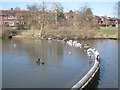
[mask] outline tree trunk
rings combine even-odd
[[[45,15],[45,10],[44,3],[43,1],[42,12],[42,18],[41,25],[41,29],[39,35],[42,37],[44,33],[44,27]]]
[[[43,35],[43,33],[44,29],[43,31],[44,27],[44,23],[42,21],[41,26],[40,35],[42,38]]]

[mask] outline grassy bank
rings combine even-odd
[[[118,28],[108,27],[110,28],[105,29],[107,28],[103,28],[92,30],[83,30],[85,29],[81,30],[75,29],[74,30],[70,29],[72,30],[68,29],[64,29],[60,30],[61,29],[49,30],[45,30],[45,35],[43,36],[47,37],[51,37],[54,38],[54,37],[63,39],[64,37],[77,38],[117,38],[118,36]],[[18,35],[22,35],[30,37],[34,37],[32,38],[36,37],[37,39],[39,31],[40,30],[4,30],[4,32],[3,30],[4,34],[2,34],[7,36],[12,34],[13,33],[17,34]],[[8,34],[5,34],[6,33]]]
[[[71,35],[71,37],[75,37],[78,38],[76,37],[83,38],[118,38],[118,28],[114,28],[110,27],[112,28],[106,28],[108,29],[104,28],[93,30],[46,30],[46,34],[48,35],[52,35],[50,34],[55,35],[67,35],[67,36]]]
[[[118,33],[118,29],[116,28],[106,28],[108,29],[104,28],[100,28],[102,29],[90,30],[56,30],[58,29],[54,30],[46,30],[46,33],[58,33],[71,34],[82,34],[91,33],[98,34],[98,33],[105,34],[114,34]]]

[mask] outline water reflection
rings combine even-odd
[[[69,88],[73,86],[73,85],[85,75],[92,66],[94,63],[94,59],[91,64],[91,62],[89,62],[89,58],[86,52],[82,49],[68,46],[61,42],[35,39],[14,39],[10,40],[7,39],[3,40],[3,49],[2,47],[3,54],[2,52],[3,59],[2,57],[3,63],[3,87],[6,88],[54,88],[66,87]],[[114,88],[118,87],[118,57],[117,49],[118,50],[117,44],[118,45],[117,41],[111,40],[80,40],[79,42],[83,44],[88,43],[89,43],[91,47],[95,47],[100,53],[101,62],[100,73],[97,75],[99,76],[98,80],[94,85],[99,88],[101,87],[104,88]],[[36,61],[39,57],[40,58],[46,63],[44,65],[38,64],[37,65]],[[69,55],[69,53],[70,52],[73,54]],[[14,44],[16,44],[15,48]]]
[[[117,88],[118,86],[118,63],[117,65],[118,61],[118,41],[116,40],[90,40],[87,42],[91,45],[89,46],[96,48],[98,51],[99,49],[100,54],[101,64],[100,74],[100,78],[98,87],[101,88]],[[113,83],[114,81],[114,85]]]
[[[65,43],[54,41],[50,42],[46,40],[32,39],[14,39],[10,40],[4,39],[6,40],[3,40],[3,81],[3,87],[5,88],[10,87],[8,88],[13,87],[20,88],[18,87],[29,88],[45,88],[46,87],[50,88],[54,87],[58,88],[62,87],[68,82],[76,75],[81,71],[84,70],[78,78],[78,79],[82,78],[82,77],[90,68],[88,65],[88,58],[86,54],[80,49],[72,48],[70,46],[66,45],[63,44]],[[36,63],[36,59],[37,61],[39,57],[40,58],[46,63],[43,65]],[[68,53],[70,50],[72,53],[70,56]],[[14,49],[14,44],[16,44],[16,46]],[[47,87],[46,85],[47,83]]]

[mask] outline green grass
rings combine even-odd
[[[104,35],[105,34],[110,35],[114,35],[118,33],[118,28],[108,27],[110,28],[105,29],[107,28],[103,28],[94,30],[87,30],[83,29],[85,30],[75,29],[71,30],[73,29],[66,29],[62,30],[58,29],[54,30],[45,30],[45,33],[48,34],[53,34],[57,35],[55,34],[62,35],[72,35],[70,34],[75,35],[79,35],[88,36],[86,35],[91,36]],[[39,36],[38,35],[40,31],[41,30],[9,30],[9,32],[15,31],[18,33],[16,34],[22,35],[26,35],[32,37],[33,37],[33,33],[35,36]]]
[[[118,29],[116,28],[111,28],[113,27],[109,28],[105,29],[107,28],[103,28],[95,30],[46,30],[47,35],[48,34],[52,34],[56,33],[60,34],[64,33],[62,34],[86,34],[87,32],[87,34],[91,33],[98,34],[99,33],[104,34],[108,34],[113,35],[117,33],[118,33]]]
[[[109,28],[105,29],[107,28],[101,28],[103,29],[93,30],[92,29],[92,33],[97,33],[95,34],[99,33],[104,34],[113,35],[118,33],[118,28]]]
[[[39,30],[24,30],[19,33],[22,35],[27,35],[32,36],[33,34],[38,35],[39,34]]]

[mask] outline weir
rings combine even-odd
[[[83,78],[74,85],[71,89],[72,90],[76,90],[80,89],[80,90],[86,87],[88,84],[93,78],[99,70],[100,68],[100,63],[99,52],[98,51],[94,51],[96,50],[94,49],[89,48],[88,51],[93,53],[95,58],[95,62],[93,66]]]
[[[93,78],[97,73],[99,71],[100,67],[100,60],[99,53],[96,49],[95,51],[95,48],[91,48],[90,47],[86,48],[87,50],[88,56],[90,56],[90,52],[93,53],[95,60],[94,58],[95,61],[93,66],[92,67],[83,78],[74,85],[71,89],[72,90],[76,90],[80,89],[80,90],[86,87],[88,84]],[[68,43],[67,44],[71,46],[78,47],[80,47],[81,49],[82,44],[77,42],[78,41],[74,41],[70,40],[66,42]],[[85,45],[86,47],[86,43],[83,47],[83,49]]]

